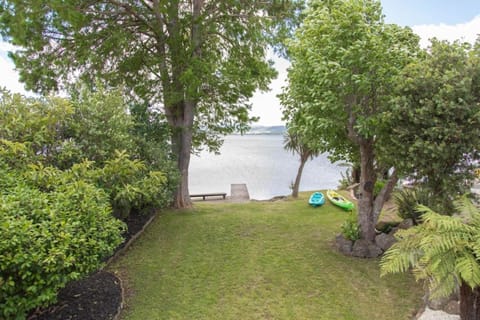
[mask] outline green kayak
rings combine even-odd
[[[326,194],[327,194],[327,198],[335,205],[345,210],[349,211],[353,210],[354,206],[354,204],[336,192],[332,190],[328,190]]]

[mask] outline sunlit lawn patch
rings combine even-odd
[[[255,202],[244,204],[197,203],[192,211],[177,211],[167,212],[158,217],[141,238],[110,268],[121,273],[128,289],[127,307],[123,315],[123,319],[356,319],[409,319],[419,306],[422,289],[409,276],[398,275],[380,279],[378,261],[349,258],[337,253],[333,248],[332,241],[347,213],[328,203],[322,207],[314,209],[307,205],[308,194],[302,194],[299,201]]]

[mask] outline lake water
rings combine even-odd
[[[269,199],[275,196],[291,194],[290,186],[295,179],[299,165],[299,156],[283,150],[283,135],[233,135],[226,137],[225,142],[220,151],[220,156],[204,151],[198,156],[192,156],[189,174],[189,188],[191,194],[200,193],[225,192],[230,196],[230,185],[237,183],[246,183],[251,199]],[[346,168],[330,162],[324,154],[306,163],[304,169],[300,186],[300,191],[306,191],[323,189],[336,188],[341,177],[341,172],[345,172]]]

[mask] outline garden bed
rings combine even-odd
[[[101,270],[83,279],[69,283],[66,287],[60,290],[57,303],[47,308],[39,309],[34,311],[29,315],[28,320],[107,320],[116,319],[123,302],[121,281],[114,274]],[[127,225],[128,229],[124,236],[125,240],[116,250],[113,256],[124,249],[143,229],[155,214],[155,209],[145,214],[140,214],[134,213],[124,221]]]
[[[115,319],[120,310],[122,302],[122,290],[120,281],[114,274],[104,271],[101,271],[81,280],[69,283],[66,287],[61,290],[58,296],[58,303],[50,307],[33,312],[28,319],[31,320],[92,320]]]

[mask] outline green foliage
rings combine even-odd
[[[305,160],[312,159],[320,154],[320,150],[315,146],[309,145],[309,140],[302,136],[299,132],[292,128],[289,128],[286,132],[284,136],[284,149],[291,152],[295,154],[295,153],[299,155],[302,161]]]
[[[387,134],[382,137],[389,142],[382,145],[385,149],[384,156],[389,157],[399,171],[406,175],[410,175],[420,183],[430,189],[437,197],[454,196],[468,192],[473,175],[472,164],[479,158],[480,132],[480,97],[477,92],[480,85],[479,71],[480,63],[478,56],[479,49],[464,43],[440,41],[433,39],[430,47],[407,66],[399,77],[396,89],[398,96],[392,100],[390,113],[383,123]]]
[[[419,223],[423,211],[419,209],[419,205],[427,206],[428,207],[435,211],[450,215],[454,212],[455,208],[450,206],[451,202],[450,199],[439,198],[429,189],[421,186],[417,186],[414,188],[404,188],[395,192],[394,195],[394,200],[397,206],[399,216],[404,219],[412,219],[415,225]]]
[[[105,166],[101,169],[98,181],[101,187],[106,190],[110,197],[115,216],[123,219],[127,217],[133,209],[139,211],[149,208],[162,208],[169,204],[171,197],[171,190],[165,187],[167,180],[163,172],[157,171],[148,171],[144,163],[138,160],[130,160],[128,155],[123,152],[117,152],[116,158],[106,162]]]
[[[96,92],[91,92],[84,89],[73,99],[51,97],[47,98],[29,98],[3,90],[0,100],[0,138],[14,142],[27,143],[34,153],[42,163],[63,168],[68,168],[86,158],[96,162],[100,165],[106,160],[115,156],[115,150],[133,150],[133,140],[130,132],[132,128],[131,118],[127,111],[127,107],[118,91],[108,92],[101,88]]]
[[[50,191],[54,189],[58,181],[68,182],[80,179],[103,189],[108,196],[114,215],[121,219],[127,218],[133,211],[141,213],[145,210],[153,208],[162,208],[167,206],[171,200],[172,196],[172,189],[167,186],[167,179],[164,173],[159,171],[149,171],[143,162],[139,160],[131,160],[126,152],[117,152],[116,157],[106,161],[105,165],[101,168],[95,167],[93,162],[85,160],[81,163],[75,164],[70,169],[63,171],[51,166],[44,166],[41,164],[32,164],[28,165],[28,169],[23,175],[29,183],[44,191]]]
[[[188,167],[191,152],[203,146],[217,152],[221,144],[220,136],[237,131],[245,131],[254,119],[248,115],[251,108],[249,100],[257,89],[268,90],[268,84],[276,75],[272,61],[267,58],[268,48],[274,45],[294,28],[303,0],[283,2],[250,0],[246,1],[156,1],[152,3],[141,1],[127,4],[115,1],[79,4],[75,1],[32,0],[27,7],[22,0],[14,0],[0,3],[0,31],[3,38],[22,48],[10,54],[27,88],[44,93],[70,86],[72,79],[80,79],[95,88],[100,82],[107,87],[123,87],[122,93],[136,103],[140,101],[159,108],[169,123],[172,151],[177,159],[177,168],[181,176],[175,203],[180,208],[192,204],[188,195]]]
[[[384,180],[377,180],[375,183],[373,193],[374,197],[377,197],[380,193],[381,191],[384,187],[386,183],[386,181]]]
[[[37,166],[34,173],[33,167],[20,169],[9,167],[2,157],[0,161],[0,175],[2,179],[0,186],[0,319],[16,319],[24,317],[29,310],[39,306],[44,306],[55,301],[57,292],[61,288],[68,282],[79,278],[98,269],[103,259],[111,254],[122,241],[121,234],[125,229],[124,224],[112,216],[108,196],[104,191],[78,176],[76,170],[62,171],[51,167],[40,169],[41,165]],[[1,146],[0,150],[4,151],[8,148]],[[88,169],[86,164],[82,169]]]
[[[304,22],[288,45],[292,66],[288,71],[289,86],[285,87],[280,99],[284,108],[284,116],[287,121],[293,120],[298,128],[304,135],[322,146],[322,151],[329,151],[335,158],[350,161],[359,159],[358,138],[368,139],[379,134],[379,125],[388,109],[395,82],[395,76],[417,51],[418,39],[410,29],[384,23],[379,2],[375,1],[342,0],[332,1],[312,1],[306,15]]]
[[[360,228],[358,224],[357,214],[350,212],[348,217],[343,223],[341,226],[341,231],[344,237],[347,239],[354,241],[359,240],[361,235],[360,232]]]
[[[74,106],[74,113],[71,120],[68,124],[70,136],[65,138],[73,139],[75,147],[78,151],[72,162],[78,162],[85,158],[96,162],[97,165],[103,165],[107,160],[116,157],[115,150],[125,150],[130,153],[135,149],[134,140],[132,135],[133,127],[132,117],[128,112],[128,107],[120,91],[116,90],[107,91],[106,89],[99,85],[95,91],[90,91],[84,86],[79,89],[79,92],[73,93],[72,103]]]
[[[169,141],[170,130],[163,114],[146,104],[132,103],[129,108],[133,123],[132,134],[135,141],[135,150],[133,154],[136,159],[140,159],[145,162],[148,167],[154,170],[164,170],[166,166],[171,165],[170,152],[170,145],[165,141]]]
[[[370,185],[374,183],[384,168],[392,168],[392,163],[386,162],[382,156],[380,145],[386,142],[382,138],[384,131],[382,124],[389,113],[392,98],[397,94],[394,90],[398,75],[419,51],[418,38],[409,28],[384,23],[380,2],[373,0],[333,0],[329,1],[315,0],[310,2],[305,14],[304,22],[287,45],[292,64],[288,71],[289,84],[280,96],[284,117],[288,122],[292,121],[303,136],[319,146],[322,152],[328,151],[332,159],[348,161],[359,165],[362,171],[360,178],[360,192],[363,198],[359,206],[359,219],[363,236],[373,242],[375,224],[384,202],[392,188],[386,188],[382,196],[375,199]],[[390,182],[385,186],[392,186],[398,177],[393,173]]]
[[[18,94],[12,94],[6,90],[2,90],[0,98],[0,139],[4,139],[12,142],[27,143],[31,149],[33,154],[38,155],[38,160],[47,163],[52,163],[60,156],[68,142],[65,137],[68,125],[72,120],[74,109],[71,103],[66,99],[53,97],[45,98],[28,98]]]
[[[194,145],[206,144],[215,148],[217,135],[245,128],[252,119],[247,115],[250,108],[248,100],[256,89],[266,90],[269,82],[276,74],[266,57],[268,45],[278,45],[280,39],[290,32],[297,23],[298,9],[302,7],[304,1],[258,1],[250,0],[239,5],[236,1],[212,2],[197,1],[194,5],[187,1],[157,2],[151,5],[143,2],[130,3],[126,11],[124,4],[111,2],[100,5],[90,4],[79,5],[74,1],[30,1],[28,8],[20,1],[10,1],[0,6],[0,28],[3,38],[22,48],[11,55],[27,88],[40,92],[48,92],[68,86],[72,79],[79,77],[94,88],[100,80],[112,86],[125,86],[125,93],[153,105],[162,104],[171,126],[178,129],[185,124],[194,129]],[[193,102],[196,106],[194,123],[174,123],[181,112],[192,112],[185,102]],[[122,28],[118,28],[118,21],[126,21]]]
[[[127,112],[125,103],[118,91],[107,92],[100,85],[96,92],[91,92],[83,87],[75,93],[72,100],[57,98],[28,98],[4,91],[0,103],[0,139],[0,154],[9,166],[19,168],[29,167],[28,174],[32,182],[44,190],[51,190],[61,175],[59,169],[70,169],[65,172],[101,187],[110,195],[115,214],[125,219],[132,209],[138,211],[153,207],[159,208],[170,204],[177,177],[165,143],[166,135],[157,119],[153,119],[151,123],[140,121],[145,120],[136,113],[134,118]],[[132,161],[127,152],[118,150],[129,150],[136,155]]]
[[[452,217],[438,214],[421,205],[418,210],[422,212],[422,224],[406,230],[400,230],[395,234],[399,241],[386,252],[381,262],[382,276],[390,273],[405,272],[411,268],[417,280],[425,280],[433,297],[445,296],[451,293],[460,282],[465,282],[472,288],[480,286],[480,266],[479,262],[480,252],[480,210],[465,197],[458,205],[457,210],[458,214]]]

